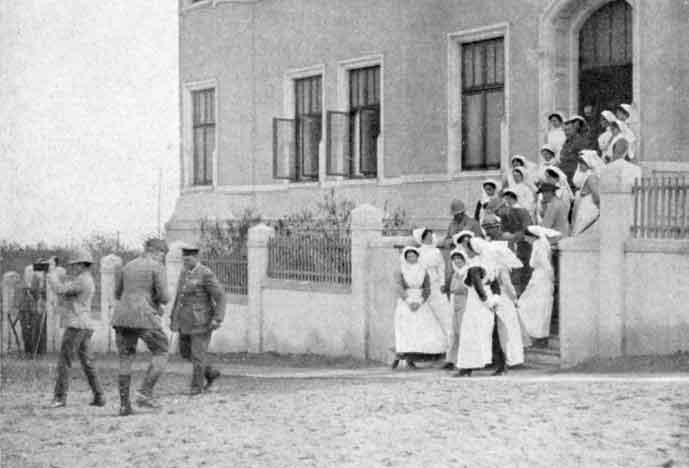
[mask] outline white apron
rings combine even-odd
[[[600,211],[593,201],[593,196],[589,194],[582,197],[577,194],[574,205],[574,217],[573,226],[571,232],[571,236],[575,236],[584,232],[592,226],[598,220]]]
[[[543,243],[548,243],[547,239],[539,239],[534,244],[530,262],[533,272],[530,281],[518,301],[518,312],[526,333],[533,338],[546,338],[550,336],[550,326],[554,297],[554,274],[550,258],[550,248]]]
[[[475,369],[482,368],[491,363],[492,359],[492,336],[494,324],[494,314],[480,298],[473,287],[469,287],[467,293],[466,306],[462,317],[457,358],[457,367],[461,369]]]
[[[524,347],[522,337],[522,332],[517,311],[513,302],[504,296],[497,296],[498,304],[495,314],[497,319],[498,331],[501,346],[506,358],[506,363],[509,367],[524,363]],[[492,348],[492,332],[491,334],[491,350]]]
[[[397,353],[443,354],[447,348],[447,337],[442,324],[436,317],[426,301],[421,307],[415,311],[410,310],[409,303],[414,302],[420,303],[422,299],[422,287],[426,272],[422,266],[418,264],[418,267],[402,268],[402,274],[409,289],[407,291],[408,296],[407,300],[398,299],[395,314],[395,349]]]

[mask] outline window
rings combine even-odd
[[[215,89],[204,89],[202,90],[192,91],[192,100],[193,114],[192,118],[193,158],[192,163],[193,185],[212,185],[213,181],[213,154],[215,150]]]
[[[377,177],[378,141],[380,133],[380,65],[361,68],[353,69],[348,71],[348,102],[349,108],[348,112],[329,111],[328,116],[328,157],[327,174],[354,178]]]
[[[284,118],[274,118],[274,178],[296,181],[311,181],[318,180],[319,170],[319,147],[322,136],[322,75],[293,79],[294,113],[294,119]]]
[[[502,37],[493,39],[467,43],[461,45],[462,147],[462,170],[472,170],[499,169],[501,156],[501,127],[505,111],[505,74],[504,41]]]

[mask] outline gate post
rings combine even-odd
[[[263,352],[263,315],[262,292],[262,283],[267,275],[268,261],[268,243],[275,233],[274,228],[261,223],[249,229],[247,245],[248,249],[248,285],[247,290],[248,312],[247,337],[246,341],[249,352],[256,353]]]

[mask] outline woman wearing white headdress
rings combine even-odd
[[[396,358],[393,364],[393,368],[397,367],[400,360],[405,359],[409,367],[414,367],[413,356],[417,354],[423,354],[440,355],[446,352],[447,344],[447,338],[440,324],[429,307],[428,302],[431,292],[431,282],[429,274],[419,261],[419,249],[410,245],[403,250],[400,260],[400,270],[395,277],[399,297],[395,311],[395,344]]]
[[[600,191],[599,193],[600,173],[605,164],[594,150],[585,150],[580,152],[579,164],[573,179],[575,186],[579,187],[575,198],[573,216],[573,226],[571,234],[573,236],[579,235],[593,226],[598,219],[599,215]]]
[[[443,369],[452,370],[456,369],[456,364],[459,347],[460,332],[462,320],[466,304],[467,294],[467,289],[465,281],[468,270],[472,263],[472,259],[463,247],[458,246],[451,252],[450,257],[451,265],[453,270],[450,283],[450,303],[453,310],[452,323],[449,332],[449,341],[450,345],[446,357],[446,363]],[[470,233],[468,238],[473,237],[473,233]]]
[[[474,215],[475,220],[480,223],[488,210],[490,210],[492,205],[500,201],[500,198],[498,192],[498,184],[495,180],[487,179],[483,181],[481,185],[483,194],[481,199],[477,203]]]
[[[567,177],[558,166],[549,166],[544,169],[543,177],[542,177],[541,182],[546,182],[555,185],[557,188],[555,195],[565,203],[569,208],[574,200],[574,195],[567,181]],[[542,194],[537,194],[536,211],[536,220],[540,223],[543,219],[545,207],[543,200]]]
[[[545,227],[532,225],[525,232],[525,239],[532,244],[532,252],[529,264],[533,269],[532,275],[528,284],[518,301],[518,313],[525,331],[531,338],[538,339],[548,338],[550,334],[550,324],[553,306],[554,294],[554,272],[551,260],[551,246],[549,238],[554,238],[560,236],[559,232]]]
[[[468,289],[466,306],[461,325],[457,366],[461,369],[459,375],[470,375],[472,369],[484,367],[492,361],[492,339],[494,322],[497,318],[498,335],[503,356],[497,356],[495,376],[506,372],[507,367],[524,363],[522,333],[514,303],[516,295],[510,279],[510,269],[522,267],[522,263],[506,245],[477,238],[473,238],[469,241],[470,249],[479,256],[468,270],[465,283]]]
[[[611,123],[617,121],[614,113],[608,110],[601,111],[601,116],[603,117],[602,122],[605,127],[604,132],[599,135],[598,140],[598,144],[600,153],[604,158],[610,150],[610,144],[612,140],[613,136],[611,127]]]
[[[563,126],[565,119],[564,115],[559,112],[554,112],[548,115],[548,131],[546,137],[546,143],[555,150],[555,156],[559,159],[561,150],[567,138],[564,131]]]
[[[619,123],[621,123],[620,128],[629,144],[628,155],[629,160],[634,159],[636,152],[638,129],[638,116],[633,105],[622,103],[618,108],[616,117]]]
[[[629,129],[623,121],[618,120],[611,123],[610,126],[612,138],[608,148],[608,152],[604,155],[606,162],[611,162],[620,159],[630,161],[634,158],[633,147],[634,141]]]
[[[518,154],[513,156],[510,161],[511,167],[505,170],[502,180],[502,189],[511,188],[515,185],[514,170],[521,167],[524,182],[527,184],[534,184],[537,176],[538,168],[538,164],[528,160],[523,156]]]
[[[447,337],[452,321],[452,309],[446,294],[441,289],[446,284],[445,261],[440,250],[437,247],[437,240],[435,235],[432,230],[424,227],[424,228],[415,229],[412,233],[412,237],[420,244],[419,253],[419,262],[426,270],[429,275],[431,292],[428,300],[428,304],[434,316],[438,321]]]

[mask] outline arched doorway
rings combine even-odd
[[[622,103],[631,103],[633,99],[633,54],[632,9],[626,0],[616,0],[602,6],[587,19],[579,31],[578,38],[579,57],[578,88],[578,112],[598,122],[600,112],[606,109],[614,111],[615,107]]]
[[[640,98],[639,53],[638,38],[640,25],[638,11],[638,0],[553,0],[541,16],[539,32],[539,109],[544,134],[546,129],[545,115],[555,110],[568,114],[583,113],[586,103],[596,107],[592,110],[597,120],[600,110],[624,102],[633,102],[640,113],[643,104]]]

